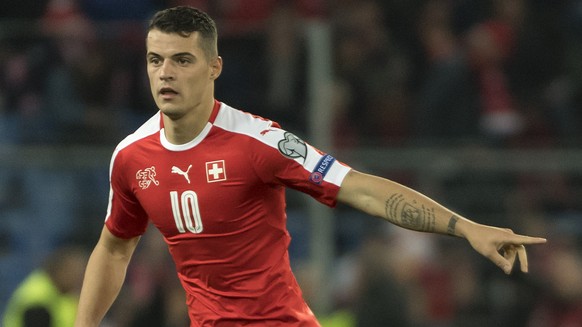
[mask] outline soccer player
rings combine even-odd
[[[518,235],[509,230],[475,223],[451,211],[412,189],[383,178],[359,172],[283,129],[275,122],[240,111],[216,100],[214,96],[214,83],[221,73],[223,63],[217,49],[217,31],[214,21],[205,13],[191,7],[177,7],[156,12],[149,26],[146,41],[147,69],[152,95],[160,111],[119,144],[112,155],[110,170],[110,195],[105,225],[87,266],[76,321],[76,327],[98,326],[120,291],[130,258],[149,222],[159,229],[167,243],[185,292],[191,326],[319,326],[316,318],[303,299],[301,291],[291,271],[288,252],[290,237],[286,229],[285,188],[289,187],[306,193],[322,203],[332,207],[341,202],[405,228],[419,231],[447,234],[465,238],[475,250],[509,274],[517,256],[523,272],[528,270],[525,245],[543,243],[546,239]]]

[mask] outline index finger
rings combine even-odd
[[[546,238],[538,237],[527,236],[525,235],[514,234],[505,242],[518,245],[541,244],[546,243],[547,239]]]

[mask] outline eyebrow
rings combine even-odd
[[[188,56],[195,57],[194,54],[193,54],[189,52],[181,52],[179,53],[174,54],[170,57],[175,57]]]
[[[170,56],[171,58],[185,56],[195,57],[195,55],[189,52],[179,52],[181,53],[177,53],[173,54]],[[151,56],[162,57],[162,56],[154,52],[151,52],[151,51],[146,54],[147,56]]]

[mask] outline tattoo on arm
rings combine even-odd
[[[393,194],[385,201],[385,213],[386,219],[395,224],[406,228],[418,231],[431,232],[435,231],[435,219],[434,208],[427,208],[423,205],[418,204],[415,200],[408,202],[402,194]]]
[[[453,215],[450,219],[448,224],[447,233],[451,235],[456,236],[456,224],[459,219],[457,216]]]

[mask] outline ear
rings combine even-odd
[[[217,55],[217,57],[210,61],[210,77],[212,80],[216,80],[220,75],[222,70],[223,62],[221,57]]]

